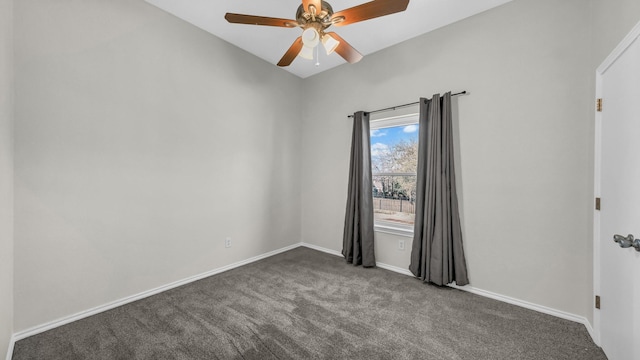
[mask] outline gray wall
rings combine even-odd
[[[0,357],[3,357],[6,352],[13,329],[13,184],[13,121],[12,117],[13,85],[13,70],[12,66],[13,52],[13,0],[0,0]]]
[[[592,0],[593,4],[593,53],[594,67],[600,65],[603,61],[640,20],[640,1],[636,0]]]
[[[428,97],[437,92],[467,90],[471,94],[457,99],[458,119],[458,162],[463,228],[471,285],[478,288],[586,317],[591,317],[590,239],[589,234],[592,189],[589,184],[591,159],[586,150],[593,142],[589,135],[592,105],[589,81],[593,74],[590,58],[591,8],[581,0],[519,0],[366,57],[356,66],[340,67],[310,80],[334,85],[329,92],[324,88],[309,88],[307,98],[316,103],[332,104],[324,114],[311,113],[305,119],[303,131],[303,241],[340,251],[347,182],[348,159],[351,124],[346,115],[360,109],[369,110],[415,101],[421,96]],[[408,267],[410,251],[398,252],[396,235],[376,234],[378,261],[404,268]]]
[[[16,124],[15,129],[15,329],[19,331],[295,243],[300,242],[300,104],[301,80],[140,0],[101,1],[97,0],[56,2],[37,0],[24,0],[15,3]],[[232,248],[224,249],[224,237],[232,237]]]

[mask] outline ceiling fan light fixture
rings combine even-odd
[[[277,65],[283,67],[289,66],[297,56],[309,59],[314,59],[314,48],[317,58],[319,50],[318,45],[321,40],[328,55],[336,52],[349,63],[353,64],[361,60],[363,56],[338,34],[334,32],[325,33],[326,29],[332,25],[343,26],[405,11],[409,5],[410,0],[373,0],[335,13],[332,7],[326,0],[302,0],[297,9],[295,20],[233,13],[225,13],[225,19],[230,23],[257,25],[292,28],[298,27],[303,30],[302,35],[297,38],[285,53]]]
[[[328,55],[329,55],[334,52],[340,43],[340,42],[335,39],[331,36],[327,34],[324,34],[322,38],[322,42],[327,54]]]
[[[302,40],[305,47],[313,48],[319,44],[320,38],[318,31],[314,28],[312,27],[308,27],[310,28],[305,29],[302,34]]]
[[[298,56],[299,56],[305,59],[312,60],[313,60],[314,57],[313,52],[313,48],[311,47],[303,46],[298,54]]]

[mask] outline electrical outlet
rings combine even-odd
[[[230,248],[231,246],[231,239],[230,237],[226,237],[225,242],[225,248]]]
[[[404,251],[405,249],[405,240],[399,240],[398,243],[398,250],[400,250]]]

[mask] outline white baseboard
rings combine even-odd
[[[300,246],[300,242],[292,245],[263,254],[222,267],[218,268],[165,285],[124,298],[68,316],[15,333],[12,338],[12,347],[14,342],[70,323],[97,314],[162,292],[214,275],[267,258],[280,253],[291,250]],[[7,360],[12,359],[8,356]]]
[[[582,324],[585,326],[590,336],[595,340],[593,328],[586,318],[581,316],[544,306],[518,299],[481,289],[475,288],[471,286],[458,286],[454,284],[449,284],[450,287],[469,292],[478,295],[496,300],[518,306],[553,316]]]
[[[337,256],[343,257],[342,252],[334,250],[303,242],[299,244],[304,247],[305,247],[326,253]],[[414,276],[408,269],[403,269],[399,267],[394,266],[378,262],[376,262],[376,267],[382,268],[409,276]]]
[[[464,286],[458,286],[452,283],[450,287],[485,297],[504,302],[546,314],[583,324],[591,337],[595,341],[596,337],[593,327],[585,317],[580,316],[559,310],[518,299],[473,287],[468,285]],[[415,277],[409,270],[395,266],[377,262],[376,265],[377,267],[412,277]],[[301,243],[301,245],[312,249],[339,256],[343,256],[340,252],[310,244],[305,243]]]
[[[15,342],[18,341],[15,339],[15,335],[11,336],[8,346],[6,357],[6,360],[11,360],[12,358],[13,351]]]
[[[18,332],[12,335],[7,354],[6,360],[11,360],[15,342],[20,340],[67,324],[153,295],[217,274],[285,252],[301,246],[333,255],[342,257],[341,252],[307,243],[301,242],[222,267],[159,287],[106,304]],[[592,338],[595,339],[593,326],[583,317],[547,307],[469,286],[450,285],[451,287],[472,293],[554,316],[583,324]],[[382,263],[376,263],[377,267],[412,277],[414,276],[409,270]]]
[[[303,242],[302,241],[299,245],[305,247],[319,251],[333,255],[342,257],[343,256],[341,252],[339,251],[334,250],[326,248],[311,244]]]
[[[582,323],[586,328],[590,336],[596,345],[600,347],[601,346],[596,334],[595,330],[591,323],[585,318],[583,316],[583,320],[584,320]]]
[[[376,265],[377,267],[395,272],[401,274],[406,275],[411,277],[415,277],[408,269],[397,267],[395,266],[377,262]]]

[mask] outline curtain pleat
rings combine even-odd
[[[376,263],[374,251],[374,231],[371,164],[369,114],[359,111],[354,114],[354,118],[350,164],[348,192],[344,229],[342,254],[349,263],[366,267],[374,267]]]
[[[421,98],[420,102],[419,125],[419,141],[416,198],[416,209],[411,259],[409,270],[419,279],[439,285],[445,285],[455,281],[457,285],[469,284],[464,253],[455,179],[451,105],[451,92],[441,97],[438,93],[430,99]]]

